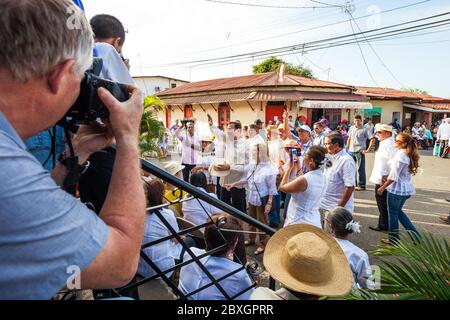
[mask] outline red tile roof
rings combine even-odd
[[[277,81],[277,72],[271,72],[260,74],[226,78],[216,79],[196,82],[185,84],[176,88],[166,90],[158,94],[159,97],[172,95],[196,93],[202,92],[249,88],[256,87],[264,87],[285,86],[300,87],[298,86],[309,87],[336,88],[347,89],[352,89],[353,87],[341,84],[296,76],[286,75],[281,83]]]

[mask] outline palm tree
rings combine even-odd
[[[157,117],[158,112],[163,110],[167,110],[165,103],[155,96],[147,96],[144,100],[144,110],[143,115],[141,120],[140,131],[141,134],[140,139],[140,143],[141,153],[144,157],[155,153],[159,153],[158,145],[164,137],[165,131],[164,126],[161,122]]]
[[[434,300],[450,300],[450,251],[447,238],[439,238],[429,233],[425,233],[419,238],[405,232],[394,245],[384,245],[372,253],[373,256],[381,257],[381,287],[375,291],[363,290],[357,290],[351,293],[346,299],[355,300],[413,299]]]

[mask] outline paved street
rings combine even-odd
[[[448,215],[450,211],[450,204],[445,200],[450,194],[450,159],[443,159],[431,156],[431,151],[421,151],[421,155],[420,164],[421,168],[419,172],[414,178],[414,184],[416,188],[417,194],[408,200],[404,208],[416,227],[421,231],[426,231],[436,234],[450,236],[450,226],[443,223],[438,216]],[[374,185],[369,183],[366,191],[356,192],[354,220],[360,221],[362,227],[360,234],[352,236],[351,241],[366,251],[370,251],[376,249],[382,237],[387,237],[382,233],[373,231],[369,229],[369,225],[376,225],[378,220],[378,210],[374,195]],[[374,153],[369,153],[366,158],[366,165],[367,177],[369,177],[373,166]],[[249,247],[247,251],[250,257],[262,263],[262,257],[255,257],[253,254],[255,247]],[[268,275],[265,271],[260,277],[261,285],[265,283]],[[371,262],[376,264],[376,260],[370,256]]]

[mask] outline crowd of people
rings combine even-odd
[[[83,13],[68,0],[4,0],[0,5],[0,39],[4,47],[0,54],[0,180],[0,287],[0,299],[51,299],[61,288],[84,289],[120,288],[137,277],[147,278],[165,270],[165,277],[175,277],[175,265],[195,254],[203,263],[203,267],[195,263],[183,265],[179,270],[178,289],[185,294],[196,291],[189,299],[223,299],[227,296],[236,299],[316,299],[322,296],[344,296],[354,287],[371,288],[368,254],[349,241],[349,234],[360,232],[360,226],[353,216],[355,191],[365,191],[365,155],[378,140],[379,144],[370,180],[376,184],[375,196],[380,212],[379,223],[372,230],[389,232],[388,244],[396,243],[399,235],[399,222],[416,237],[420,235],[402,208],[415,191],[411,177],[418,171],[419,159],[416,138],[406,133],[395,134],[395,125],[363,123],[361,116],[355,115],[352,126],[346,121],[332,131],[326,118],[314,123],[312,130],[303,118],[294,120],[286,111],[282,120],[265,125],[260,119],[245,127],[240,121],[231,121],[221,130],[208,115],[209,135],[199,135],[194,122],[188,120],[176,125],[174,134],[181,147],[181,160],[159,163],[169,173],[183,179],[199,190],[225,202],[265,224],[279,230],[271,237],[261,233],[254,255],[264,255],[265,268],[283,287],[275,292],[265,288],[251,288],[252,282],[246,270],[246,245],[256,245],[256,232],[212,205],[143,172],[140,166],[138,138],[142,113],[142,94],[136,87],[128,86],[130,98],[120,103],[105,89],[98,89],[98,96],[109,112],[109,121],[81,126],[59,158],[51,172],[43,167],[47,159],[37,156],[22,142],[40,135],[63,117],[77,98],[81,80],[92,64],[93,52],[106,62],[103,76],[115,81],[123,75],[128,76],[127,61],[120,56],[126,33],[115,17],[103,15],[88,22]],[[169,240],[162,239],[180,231],[180,223],[202,226],[198,232]],[[437,139],[446,149],[449,119],[437,131]],[[78,177],[78,191],[70,195],[65,188],[67,177]],[[68,8],[80,24],[74,29],[67,28]],[[206,290],[197,290],[211,282],[205,271],[220,280],[221,289],[211,284]],[[69,282],[73,268],[80,270],[75,284]],[[144,246],[151,241],[160,241],[152,247]],[[27,33],[16,25],[29,26]],[[214,254],[207,256],[203,253],[212,250]]]

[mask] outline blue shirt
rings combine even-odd
[[[40,133],[26,140],[25,143],[28,151],[43,165],[46,170],[51,171],[56,164],[57,163],[53,163],[53,156],[51,155],[52,145],[52,141],[50,133],[53,134],[53,130],[49,130]],[[57,160],[66,148],[65,141],[64,129],[60,126],[56,126],[56,135],[55,139],[56,145],[56,152],[55,159]]]
[[[93,261],[105,243],[108,235],[108,229],[104,222],[79,201],[58,187],[50,175],[33,156],[29,153],[14,129],[0,111],[0,270],[0,299],[49,299],[62,288],[74,274],[67,270],[76,265],[82,271]]]
[[[193,262],[181,268],[179,282],[179,288],[185,295],[212,282],[195,262]],[[220,257],[209,256],[201,259],[202,262],[215,279],[218,279],[233,271],[243,267],[243,266],[226,258]],[[219,283],[231,298],[240,292],[252,286],[252,281],[247,273],[245,268],[229,277],[219,282]],[[207,288],[189,297],[188,300],[222,300],[226,299],[215,285],[212,285]],[[252,288],[235,298],[235,300],[248,300],[255,289]],[[197,257],[206,251],[196,248],[190,248]],[[187,252],[184,257],[184,262],[193,259]]]

